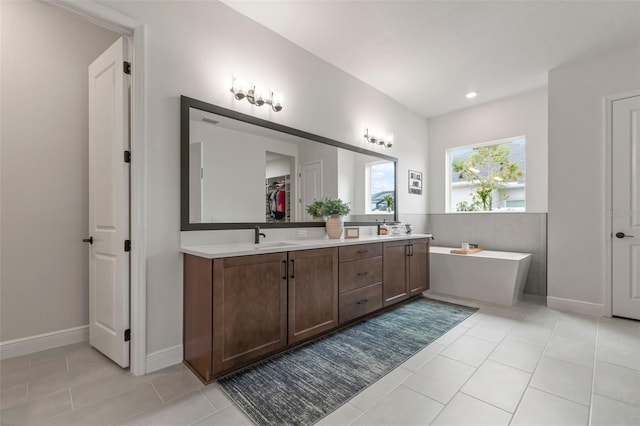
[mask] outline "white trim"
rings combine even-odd
[[[89,337],[89,325],[77,327],[67,329],[8,341],[4,342],[0,342],[0,360],[33,353],[66,345],[88,341]]]
[[[183,345],[178,345],[160,350],[147,355],[146,360],[147,373],[151,373],[173,365],[180,364],[183,360]]]
[[[595,316],[604,316],[605,312],[604,305],[576,300],[547,296],[547,307],[552,309],[586,315]]]
[[[35,0],[42,3],[48,3],[66,10],[81,16],[92,23],[122,35],[132,35],[135,28],[141,24],[129,17],[95,2],[90,0],[85,1],[69,0]]]
[[[132,332],[131,349],[131,372],[135,375],[146,375],[146,302],[147,298],[146,267],[147,262],[146,253],[147,242],[146,237],[146,143],[146,112],[145,108],[146,96],[146,27],[141,25],[134,30],[133,40],[134,46],[133,50],[131,110],[131,150],[132,154],[131,171],[131,238],[132,242],[131,261],[131,291],[130,295],[131,303],[131,328]]]
[[[130,327],[131,331],[130,356],[130,372],[135,375],[146,375],[146,235],[145,231],[146,201],[146,112],[145,108],[146,98],[146,26],[128,16],[92,1],[54,0],[39,0],[77,14],[98,25],[118,33],[131,36],[133,40],[131,88],[131,150],[132,154],[131,173],[131,197],[130,210],[131,218],[130,235],[132,243],[131,256],[130,306],[131,312]]]
[[[613,232],[612,223],[613,217],[611,214],[613,210],[613,170],[612,161],[613,155],[612,124],[613,102],[631,97],[640,96],[640,89],[609,96],[606,96],[603,100],[604,127],[603,131],[604,149],[604,201],[608,211],[603,215],[604,227],[605,231],[604,236],[605,241],[604,244],[604,267],[603,286],[604,316],[612,317],[613,313],[612,299],[613,285],[612,278],[613,274],[612,265],[612,244]]]

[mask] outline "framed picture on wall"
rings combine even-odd
[[[422,182],[422,178],[423,174],[417,171],[409,170],[408,188],[408,192],[411,194],[421,195],[423,186]]]

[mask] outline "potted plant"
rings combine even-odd
[[[388,194],[384,196],[387,206],[387,212],[391,212],[394,198],[393,195],[389,194]]]
[[[323,199],[323,207],[322,211],[325,216],[327,216],[326,227],[327,234],[330,239],[338,239],[341,237],[343,230],[343,217],[349,214],[351,210],[347,203],[338,198],[334,199],[330,198]]]
[[[311,216],[312,216],[314,221],[319,221],[323,220],[323,216],[325,216],[324,209],[324,200],[314,200],[310,205],[306,206],[306,212]]]

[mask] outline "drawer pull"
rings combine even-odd
[[[363,254],[368,252],[368,250],[358,250],[357,253],[359,254]]]
[[[364,272],[360,272],[355,275],[361,276],[364,276],[368,274],[368,272],[366,271]]]
[[[287,280],[287,261],[285,260],[282,261],[283,268],[280,269],[284,269],[283,275],[282,278],[283,280]]]
[[[360,305],[364,304],[368,302],[368,299],[364,299],[362,300],[361,300],[357,302],[355,303],[359,305]]]

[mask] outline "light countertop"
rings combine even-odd
[[[216,244],[212,245],[184,246],[180,247],[181,252],[209,259],[281,252],[322,248],[371,243],[413,239],[430,238],[432,234],[398,234],[400,235],[363,236],[352,239],[321,239],[274,241],[265,241],[259,244],[247,243]]]

